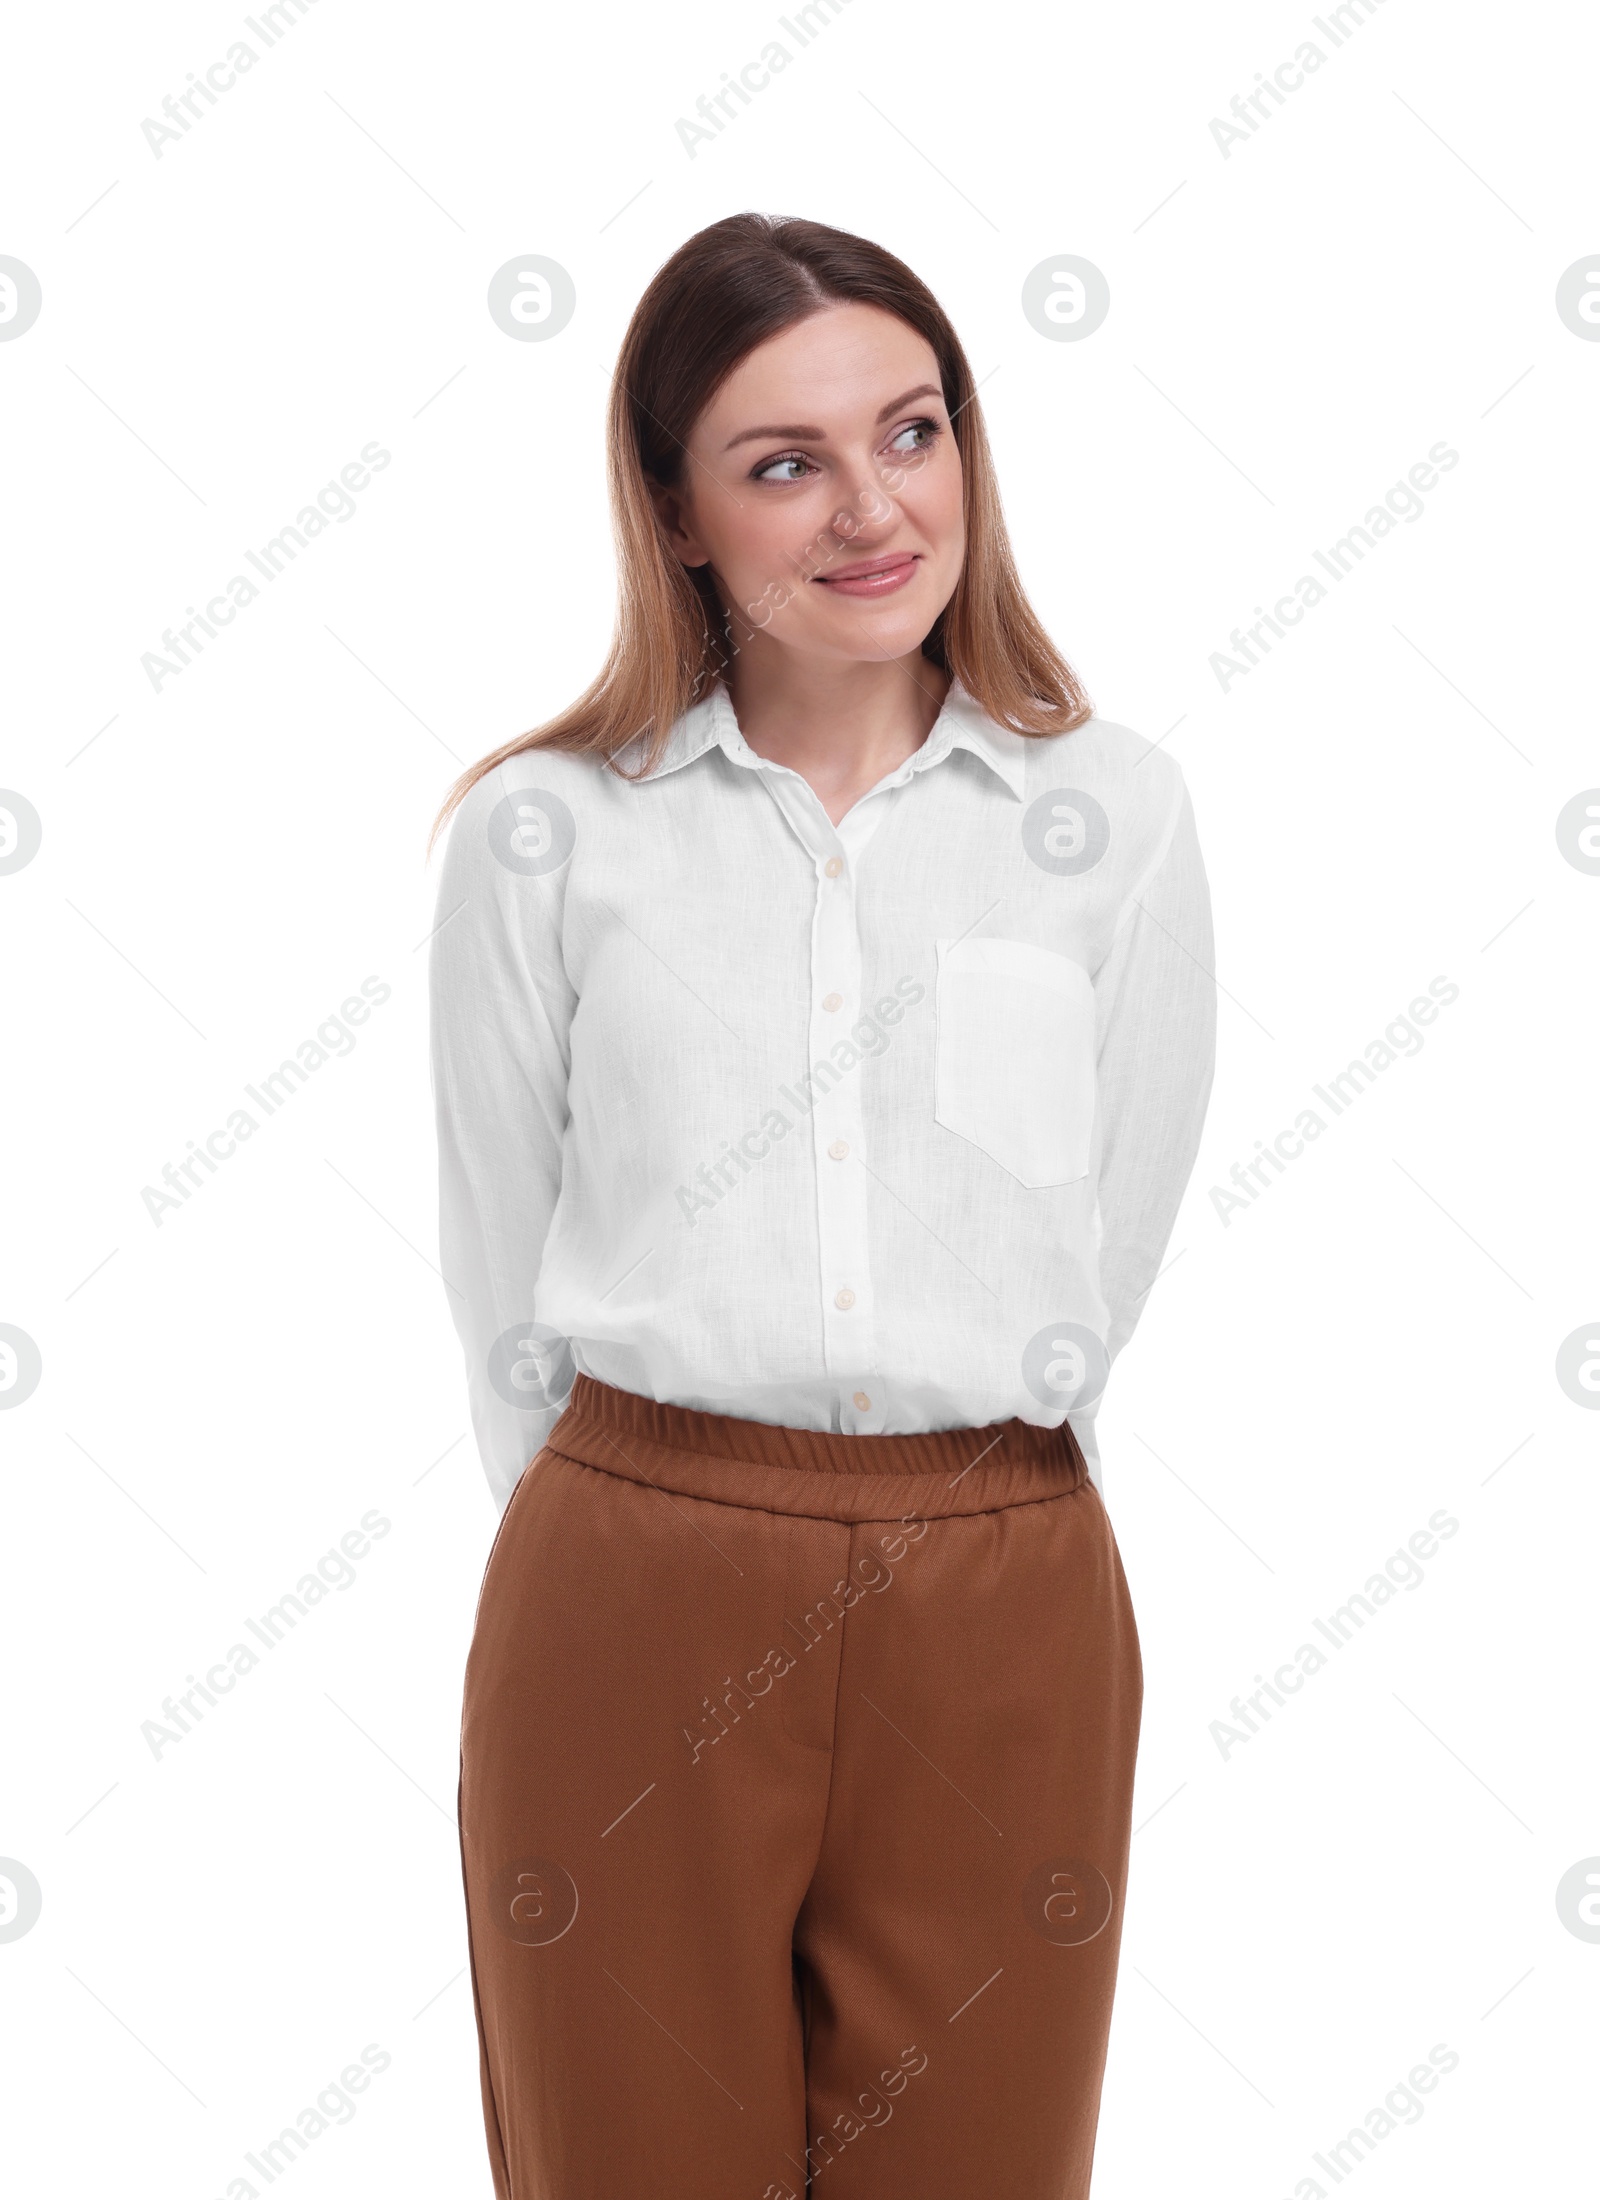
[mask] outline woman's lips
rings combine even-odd
[[[874,560],[833,574],[816,576],[820,584],[840,593],[856,597],[879,597],[894,592],[914,575],[918,560],[915,554],[903,554],[898,556]]]

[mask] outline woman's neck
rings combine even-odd
[[[835,826],[856,801],[922,746],[941,710],[951,683],[949,675],[917,652],[905,658],[797,667],[788,654],[780,661],[764,652],[748,651],[732,664],[726,681],[743,739],[757,755],[789,768],[809,782]]]

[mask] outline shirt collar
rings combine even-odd
[[[959,681],[953,679],[941,710],[923,745],[902,766],[897,778],[940,762],[954,746],[965,748],[990,767],[1019,801],[1024,796],[1027,738],[993,721]],[[741,733],[726,686],[719,680],[709,694],[693,706],[675,723],[653,780],[691,763],[715,745],[743,768],[764,768],[768,761],[752,751]]]

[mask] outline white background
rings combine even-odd
[[[3,344],[7,786],[42,815],[41,853],[0,885],[9,1086],[1,1316],[38,1342],[44,1379],[4,1427],[5,1757],[0,1843],[43,1887],[40,1922],[0,1948],[6,2131],[18,2191],[210,2200],[370,2042],[391,2065],[285,2175],[294,2194],[488,2195],[454,1821],[461,1672],[494,1513],[466,1431],[462,1372],[438,1274],[425,1031],[426,827],[457,766],[553,712],[598,666],[613,601],[600,434],[609,365],[642,284],[687,234],[742,207],[812,215],[880,239],[933,284],[973,356],[1025,584],[1104,714],[1167,741],[1191,784],[1216,899],[1221,1019],[1217,1091],[1171,1259],[1101,1416],[1107,1494],[1140,1617],[1147,1685],[1129,1907],[1096,2170],[1096,2199],[1305,2197],[1315,2161],[1440,2042],[1460,2063],[1350,2177],[1364,2194],[1556,2192],[1578,2162],[1600,1952],[1557,1916],[1557,1881],[1599,1847],[1593,1621],[1597,1419],[1556,1382],[1560,1343],[1600,1315],[1593,1171],[1596,879],[1562,857],[1556,815],[1600,778],[1593,649],[1597,345],[1562,325],[1556,280],[1600,244],[1587,12],[1382,0],[1337,49],[1297,5],[1147,6],[1054,15],[851,0],[802,52],[765,5],[554,12],[318,2],[269,50],[227,5],[25,12],[8,33],[1,245],[41,279],[37,326]],[[393,456],[338,523],[159,694],[140,661],[372,440]],[[1441,440],[1460,462],[1306,621],[1225,693],[1208,661]],[[357,1038],[157,1227],[141,1196],[371,974],[393,990]],[[140,1730],[374,1507],[392,1526],[337,1592],[159,1760]],[[1211,1195],[1438,976],[1460,996],[1327,1132],[1224,1225]],[[1459,1530],[1297,1697],[1225,1758],[1211,1729],[1443,1507]],[[571,271],[578,311],[550,342],[512,342],[484,307],[493,271],[531,251]],[[1028,271],[1066,251],[1105,270],[1112,311],[1092,339],[1047,342],[1018,305]],[[674,124],[778,35],[795,62],[691,159]],[[243,34],[261,59],[157,159],[140,125]],[[1328,60],[1225,159],[1208,125],[1311,36]]]

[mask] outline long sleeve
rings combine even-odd
[[[430,1050],[438,1146],[440,1256],[450,1309],[464,1353],[472,1423],[482,1464],[500,1512],[559,1415],[571,1382],[571,1357],[562,1338],[533,1320],[536,1284],[561,1183],[573,995],[559,951],[559,880],[510,866],[496,850],[507,842],[495,813],[505,808],[506,790],[497,771],[474,785],[453,820],[442,866],[430,959]]]
[[[1131,891],[1113,945],[1095,979],[1097,1063],[1102,1129],[1098,1182],[1101,1286],[1109,1311],[1107,1354],[1112,1363],[1131,1335],[1161,1264],[1198,1148],[1213,1077],[1216,1023],[1213,938],[1209,892],[1188,791],[1179,778],[1172,831],[1149,875]],[[1095,1465],[1092,1409],[1073,1424]]]

